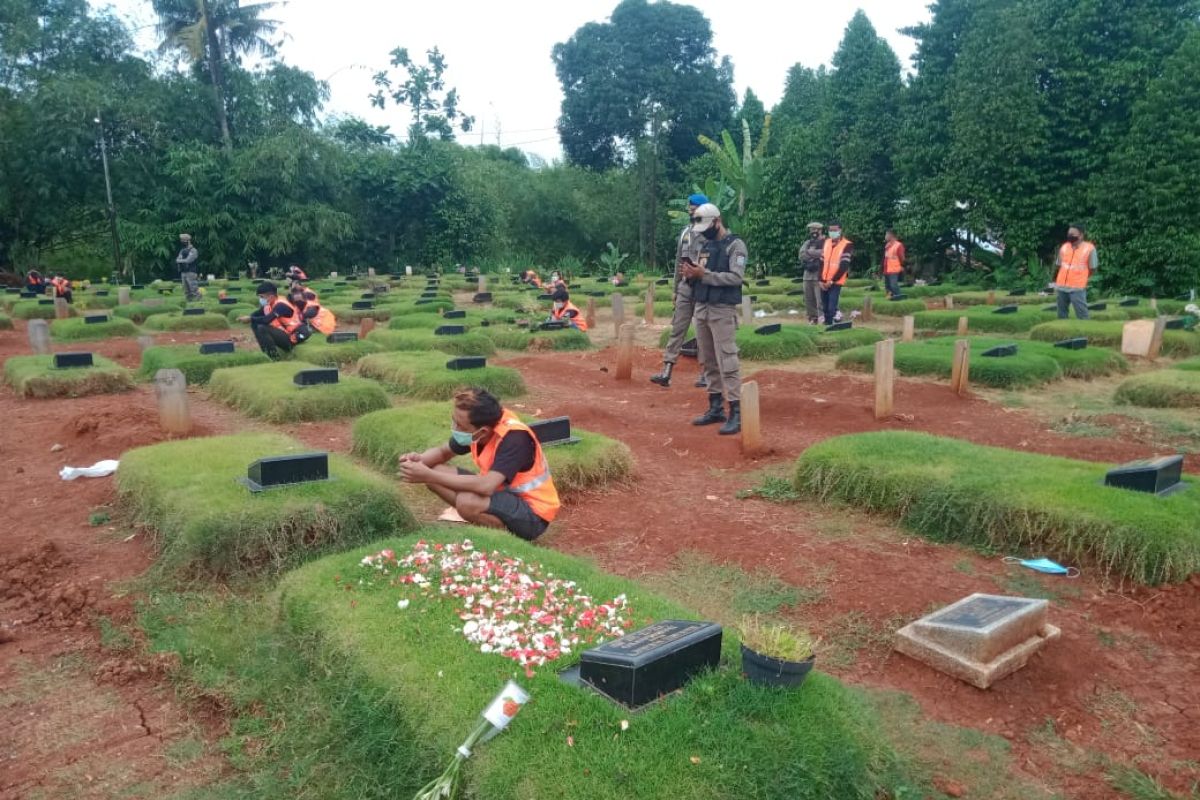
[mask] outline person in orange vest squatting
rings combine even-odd
[[[263,353],[273,360],[280,360],[280,351],[288,352],[311,336],[311,328],[305,324],[297,310],[287,301],[279,297],[277,288],[274,283],[268,281],[260,284],[255,291],[258,296],[260,307],[250,315],[238,318],[243,322],[249,322],[253,333]]]
[[[587,324],[578,307],[571,303],[568,291],[564,288],[557,288],[552,295],[553,308],[550,319],[554,321],[561,321],[566,323],[571,327],[584,332],[588,329]]]
[[[1057,255],[1055,265],[1058,268],[1054,284],[1056,290],[1057,312],[1058,319],[1067,319],[1072,306],[1078,319],[1085,320],[1089,318],[1086,291],[1090,276],[1096,272],[1098,263],[1096,248],[1092,243],[1084,240],[1085,230],[1081,224],[1073,224],[1068,228],[1067,241],[1062,244]]]
[[[69,303],[73,303],[73,293],[70,281],[60,273],[55,273],[50,282],[54,288],[56,298],[63,298]]]
[[[336,318],[330,310],[320,305],[318,297],[315,291],[298,283],[294,283],[289,290],[288,302],[298,311],[303,322],[311,328],[327,336],[336,331]]]
[[[823,260],[820,283],[824,321],[826,325],[832,324],[836,321],[841,289],[845,284],[853,254],[853,243],[844,237],[840,222],[832,221],[827,225],[828,235],[823,248]]]
[[[548,465],[535,434],[487,390],[479,387],[460,388],[454,395],[449,442],[419,453],[408,453],[399,458],[400,475],[407,483],[422,484],[453,508],[465,522],[506,530],[530,542],[539,537],[556,517],[561,504]],[[447,464],[454,456],[471,455],[479,473],[453,468]]]
[[[894,230],[889,228],[885,232],[885,243],[883,263],[882,267],[886,292],[890,299],[900,294],[900,282],[903,271],[906,254],[903,243],[897,238]]]

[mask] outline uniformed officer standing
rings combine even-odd
[[[748,252],[744,242],[725,228],[718,207],[709,203],[700,206],[692,218],[692,232],[701,236],[704,242],[698,265],[683,265],[684,277],[694,279],[695,324],[699,354],[706,376],[709,394],[709,410],[692,421],[694,425],[707,425],[721,422],[726,423],[718,430],[722,436],[740,433],[740,366],[735,336]],[[722,398],[730,405],[728,418],[723,411]]]
[[[664,351],[662,372],[651,377],[650,381],[664,387],[669,387],[672,372],[680,354],[688,329],[692,323],[694,310],[693,289],[695,280],[684,280],[680,266],[687,263],[698,263],[701,247],[705,239],[692,231],[691,218],[699,207],[709,202],[705,195],[697,193],[688,197],[688,207],[689,220],[678,239],[675,263],[674,290],[674,306],[670,334]],[[703,371],[696,385],[705,386]]]

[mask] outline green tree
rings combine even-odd
[[[747,88],[744,94],[742,103],[736,114],[734,123],[735,129],[741,130],[743,121],[747,123],[752,141],[758,141],[762,138],[763,130],[766,119],[766,110],[760,99],[756,96],[752,89]]]
[[[374,107],[384,108],[389,97],[396,105],[408,108],[413,116],[409,129],[409,141],[415,143],[435,135],[444,141],[452,141],[456,124],[462,132],[470,132],[475,118],[460,112],[457,88],[447,90],[444,77],[447,67],[445,59],[436,46],[426,52],[427,64],[419,64],[410,57],[407,48],[396,48],[391,53],[390,65],[401,73],[396,80],[386,70],[377,72],[372,80],[379,89],[368,97]]]

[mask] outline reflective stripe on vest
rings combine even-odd
[[[823,250],[823,263],[821,278],[822,282],[831,282],[839,270],[842,256],[846,248],[851,242],[843,237],[836,242],[831,238],[826,239]],[[848,274],[848,270],[836,283],[844,286]]]
[[[1086,288],[1090,274],[1089,269],[1091,255],[1094,251],[1094,246],[1089,242],[1084,242],[1073,246],[1069,241],[1060,246],[1059,257],[1060,264],[1055,281],[1058,286],[1076,289]]]
[[[557,309],[552,312],[552,318],[555,320],[566,320],[572,323],[581,331],[587,331],[587,325],[579,309],[571,301],[566,301],[562,309]],[[574,318],[566,317],[567,311],[573,311],[577,313]]]
[[[559,511],[560,501],[539,441],[534,433],[511,412],[505,409],[500,422],[496,425],[492,436],[481,451],[475,443],[471,444],[471,457],[483,475],[490,470],[503,438],[512,431],[525,431],[532,439],[535,449],[533,468],[513,476],[511,484],[505,487],[526,502],[537,516],[551,523]]]
[[[902,270],[901,260],[899,256],[899,251],[902,246],[899,241],[895,241],[885,246],[884,263],[884,274],[900,274]]]

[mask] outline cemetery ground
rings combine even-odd
[[[498,353],[488,364],[520,370],[527,392],[509,403],[518,412],[542,417],[569,415],[573,425],[625,442],[637,463],[633,480],[573,496],[539,546],[582,557],[724,625],[754,612],[799,623],[823,637],[816,667],[865,692],[886,737],[916,775],[909,798],[1187,798],[1200,780],[1200,705],[1194,685],[1200,662],[1193,626],[1200,608],[1200,575],[1174,585],[1144,586],[1101,574],[1086,562],[1078,580],[1042,575],[1002,561],[1005,552],[928,541],[881,515],[815,502],[791,488],[796,458],[808,447],[832,436],[869,431],[918,431],[1026,452],[1113,463],[1165,452],[1184,452],[1186,472],[1200,473],[1200,423],[1192,411],[1114,406],[1113,391],[1128,375],[1061,381],[1028,390],[973,388],[967,397],[956,397],[941,379],[900,378],[893,418],[875,422],[871,376],[835,370],[833,354],[775,364],[743,363],[761,388],[766,453],[744,457],[737,439],[687,424],[704,407],[704,391],[691,387],[695,362],[684,360],[669,391],[646,382],[658,366],[661,325],[639,326],[633,381],[615,382],[611,316],[602,308],[589,351]],[[265,618],[271,582],[179,583],[154,574],[153,544],[118,512],[113,478],[58,480],[60,466],[81,466],[168,438],[159,429],[153,387],[141,382],[130,393],[32,400],[0,388],[4,482],[0,490],[0,688],[0,798],[271,797],[295,779],[323,788],[356,786],[383,755],[419,769],[446,754],[424,752],[397,730],[374,730],[351,751],[341,732],[369,717],[370,696],[339,691],[332,659],[316,675]],[[891,651],[892,633],[917,617],[976,591],[1051,599],[1050,621],[1064,631],[1020,671],[983,692]],[[192,436],[275,431],[350,458],[353,419],[273,424],[245,416],[191,387]],[[100,340],[88,348],[133,371],[140,363],[138,344],[125,338]],[[404,487],[404,499],[417,518],[428,521],[440,508],[425,492]],[[0,357],[27,354],[24,320],[0,336]],[[156,344],[190,344],[226,335],[163,331]],[[248,333],[235,325],[232,336],[247,348]],[[557,730],[546,734],[565,749],[569,741]]]

